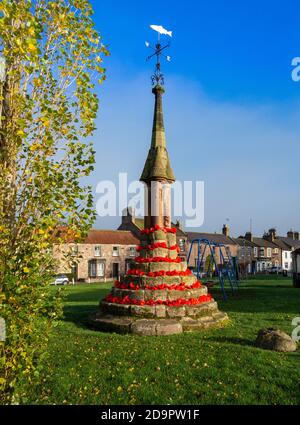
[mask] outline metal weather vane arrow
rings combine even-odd
[[[167,35],[172,37],[172,31],[168,31],[161,26],[155,25],[150,25],[150,28],[158,33],[158,39],[157,43],[155,47],[151,46],[149,42],[145,42],[147,48],[151,48],[155,52],[146,58],[147,61],[151,59],[152,57],[156,56],[157,59],[154,73],[151,78],[153,85],[164,85],[164,77],[161,71],[161,56],[165,57],[167,61],[171,61],[171,57],[162,53],[166,48],[170,47],[170,40],[166,45],[162,46],[160,42],[160,34]]]

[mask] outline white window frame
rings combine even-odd
[[[135,257],[136,255],[136,246],[130,246],[129,249],[129,254],[131,257]]]
[[[97,261],[97,277],[101,277],[100,278],[105,276],[105,265],[104,261]]]
[[[272,249],[271,248],[267,248],[267,257],[271,257],[272,255]]]
[[[119,257],[120,253],[119,252],[120,249],[119,246],[113,246],[112,251],[112,256],[115,257]]]
[[[90,260],[89,261],[88,270],[88,274],[90,278],[101,278],[105,276],[105,262],[97,259],[92,259]]]
[[[94,256],[97,257],[101,257],[101,247],[100,245],[96,245],[95,247],[94,245]]]

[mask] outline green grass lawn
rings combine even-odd
[[[97,308],[99,299],[107,293],[110,284],[84,284],[68,287],[65,305],[65,317],[55,328],[46,354],[43,360],[45,366],[40,384],[31,386],[26,403],[66,404],[300,404],[300,352],[284,354],[254,348],[253,343],[258,330],[263,327],[278,327],[290,334],[292,330],[291,321],[296,316],[300,316],[300,289],[293,288],[290,278],[264,277],[242,282],[238,294],[229,297],[227,302],[222,301],[219,288],[211,290],[221,309],[227,312],[231,320],[228,326],[221,329],[163,337],[142,337],[129,335],[125,336],[92,331],[87,328],[87,315]]]

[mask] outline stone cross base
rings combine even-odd
[[[185,331],[201,330],[222,325],[228,320],[227,314],[219,311],[217,304],[208,293],[207,287],[202,285],[192,273],[187,268],[187,262],[179,260],[178,253],[179,249],[176,243],[175,229],[161,228],[157,226],[142,233],[140,245],[138,248],[139,254],[132,269],[128,271],[122,282],[116,282],[109,295],[100,301],[100,311],[90,317],[90,326],[98,330],[125,333],[131,333],[139,335],[167,335],[181,333]]]
[[[165,319],[139,318],[131,316],[117,316],[109,314],[98,313],[90,316],[90,325],[94,330],[113,332],[124,334],[130,333],[142,336],[154,336],[178,334],[184,332],[198,331],[223,326],[228,320],[227,314],[222,312],[214,312],[211,316],[195,317],[184,317],[175,319]]]

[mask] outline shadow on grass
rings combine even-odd
[[[236,345],[245,346],[255,347],[254,345],[254,341],[253,341],[249,339],[240,338],[236,337],[215,336],[205,339],[208,341],[216,342],[221,343],[228,343]]]
[[[97,311],[99,307],[99,302],[110,290],[106,288],[99,288],[95,289],[90,288],[86,288],[86,290],[81,292],[75,293],[70,293],[66,298],[66,303],[64,307],[64,321],[74,323],[77,327],[86,328],[88,327],[88,318],[90,314]]]

